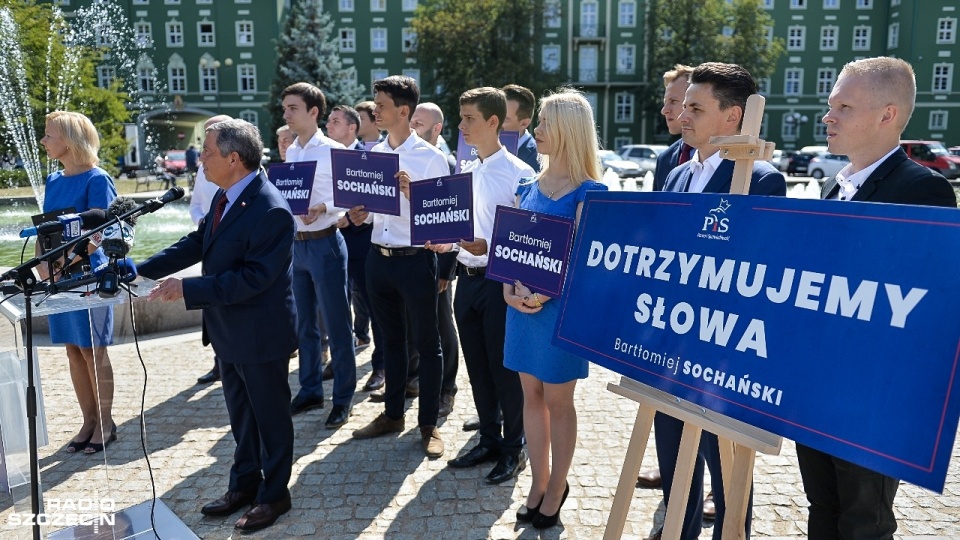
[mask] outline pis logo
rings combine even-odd
[[[727,200],[721,199],[718,207],[711,210],[704,218],[704,222],[701,231],[706,232],[722,234],[729,230],[729,218],[725,217],[721,217],[731,206]]]

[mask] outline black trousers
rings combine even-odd
[[[238,364],[224,361],[220,362],[222,386],[233,435],[237,444],[234,455],[234,462],[230,470],[229,491],[257,492],[257,501],[262,504],[279,502],[288,495],[287,485],[291,476],[293,457],[294,431],[290,410],[291,392],[288,381],[289,357],[280,360],[249,364]]]
[[[893,503],[899,484],[898,480],[803,445],[796,444],[797,454],[804,487],[809,503],[808,537],[817,540],[879,540],[892,539],[898,525],[893,510]]]
[[[394,420],[403,417],[408,364],[406,325],[410,326],[413,344],[419,354],[420,360],[419,378],[420,386],[418,426],[436,426],[438,417],[440,390],[443,373],[443,363],[437,319],[436,255],[427,249],[412,255],[389,257],[372,248],[367,258],[367,289],[374,315],[382,330],[385,368],[385,413]]]
[[[472,276],[460,274],[454,306],[465,362],[480,423],[480,446],[498,449],[503,453],[519,454],[523,443],[523,391],[518,373],[503,367],[504,354],[505,324],[507,306],[503,298],[503,285],[482,276]],[[499,411],[503,412],[501,424]]]

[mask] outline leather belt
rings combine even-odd
[[[316,231],[304,231],[295,233],[295,239],[300,241],[307,240],[312,240],[324,238],[332,235],[336,232],[337,228],[334,224],[328,228]]]
[[[404,247],[390,248],[382,246],[376,244],[372,244],[372,248],[383,256],[388,257],[407,256],[419,254],[425,250],[423,248],[411,247]]]
[[[486,271],[486,267],[471,267],[460,264],[459,266],[462,273],[468,276],[484,276]]]

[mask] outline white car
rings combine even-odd
[[[634,162],[640,166],[641,174],[644,175],[649,171],[653,172],[656,168],[656,159],[659,154],[668,148],[668,146],[658,145],[648,145],[639,144],[635,145],[627,145],[622,148],[620,152],[621,159]]]
[[[847,165],[851,162],[846,156],[827,153],[823,153],[811,159],[808,165],[808,174],[818,181],[824,178],[829,178],[834,176]]]
[[[641,170],[640,166],[634,162],[622,159],[618,154],[610,150],[598,150],[598,154],[603,170],[610,169],[621,178],[640,177],[644,174]]]

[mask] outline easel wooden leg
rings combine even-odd
[[[743,540],[745,536],[745,524],[747,509],[751,491],[753,471],[756,454],[754,449],[740,445],[734,444],[734,455],[732,473],[728,476],[724,466],[724,492],[726,496],[725,506],[726,510],[722,535],[723,540]]]
[[[653,425],[654,416],[656,412],[653,408],[645,406],[641,402],[627,451],[619,482],[604,535],[604,540],[613,540],[621,538],[626,518],[636,487],[636,480]]]
[[[684,423],[673,483],[671,489],[671,496],[667,503],[667,514],[665,519],[662,538],[666,540],[679,540],[695,467],[702,430],[699,426],[689,423]]]

